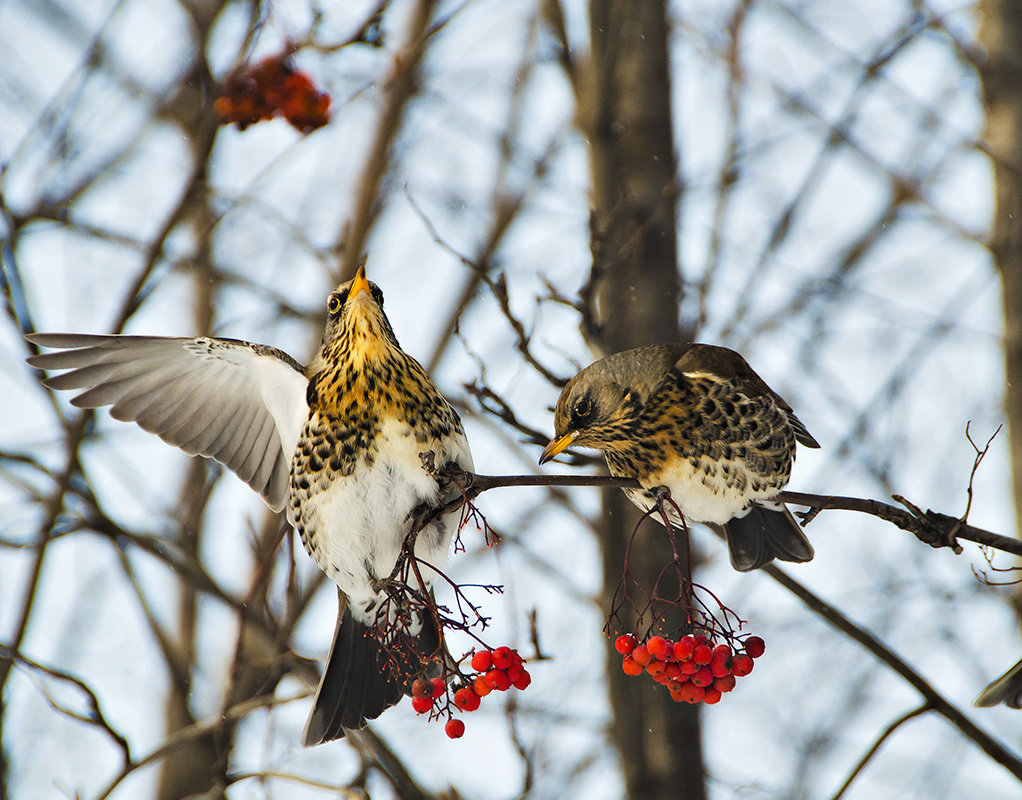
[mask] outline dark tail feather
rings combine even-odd
[[[813,559],[814,551],[803,531],[789,511],[784,506],[774,510],[755,503],[744,517],[732,519],[724,526],[732,565],[736,570],[747,571],[761,567],[776,558],[787,562],[805,562]]]
[[[988,685],[974,701],[974,705],[980,707],[991,707],[1003,702],[1010,708],[1018,709],[1022,708],[1022,661],[1020,661],[1003,674]]]
[[[385,653],[379,640],[369,632],[368,628],[354,620],[349,609],[345,608],[339,618],[330,653],[302,739],[303,746],[308,747],[344,737],[346,729],[362,729],[369,719],[374,719],[387,709],[399,702],[403,695],[409,692],[411,682],[423,672],[423,663],[439,646],[439,638],[432,617],[427,614],[422,629],[413,646],[402,651],[392,647]]]

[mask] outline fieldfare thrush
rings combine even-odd
[[[190,454],[200,454],[221,462],[257,491],[275,512],[285,508],[309,555],[338,586],[339,610],[334,640],[302,742],[307,746],[342,737],[345,729],[358,729],[400,700],[422,665],[440,646],[432,615],[395,607],[396,594],[385,591],[414,518],[425,508],[440,506],[457,494],[425,471],[420,454],[432,450],[435,464],[472,470],[472,459],[458,414],[439,392],[419,363],[401,349],[383,309],[383,294],[361,267],[354,279],[337,287],[328,297],[327,320],[321,346],[308,368],[275,348],[230,339],[36,334],[26,337],[35,344],[62,350],[28,358],[33,367],[72,370],[44,381],[52,389],[87,389],[71,401],[83,409],[110,405],[113,418],[134,422]],[[456,511],[433,519],[416,537],[415,557],[442,569],[460,515]],[[380,642],[379,632],[394,629],[400,616],[413,643],[403,649]],[[420,571],[427,582],[433,573],[423,565]]]
[[[584,368],[564,386],[555,409],[555,437],[542,452],[541,465],[572,444],[602,450],[612,475],[636,478],[643,489],[625,489],[632,502],[646,512],[656,505],[659,487],[666,487],[688,523],[699,522],[724,528],[733,567],[742,571],[758,568],[775,559],[800,563],[813,558],[812,545],[784,505],[773,500],[789,480],[797,441],[812,449],[820,447],[789,407],[752,369],[740,354],[722,347],[703,344],[649,346],[614,354]],[[671,503],[663,504],[674,524],[681,523]]]

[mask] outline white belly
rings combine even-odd
[[[389,420],[382,423],[379,440],[381,447],[371,468],[361,463],[350,476],[338,477],[307,497],[301,505],[305,531],[316,531],[315,546],[308,550],[320,567],[346,593],[354,619],[369,626],[376,620],[377,607],[387,596],[373,589],[371,582],[389,578],[399,557],[404,539],[411,525],[410,513],[422,503],[436,504],[439,500],[436,480],[423,469],[418,453],[429,448],[416,440],[409,425],[395,420]],[[416,540],[415,553],[418,558],[441,569],[446,565],[451,538],[457,528],[460,513],[454,512],[442,517],[420,532]],[[466,470],[473,468],[466,441],[461,436],[457,452],[437,453],[436,464],[441,465],[453,459]],[[420,563],[422,574],[428,585],[433,572]],[[410,584],[417,589],[412,577]]]
[[[699,522],[723,524],[734,518],[746,516],[753,501],[773,498],[782,487],[754,489],[744,466],[739,462],[711,461],[703,457],[697,467],[687,460],[679,460],[671,467],[642,482],[646,490],[665,485],[671,491],[671,499],[679,507],[687,522]],[[648,491],[631,489],[626,491],[633,503],[647,512],[654,506],[655,500]],[[676,525],[679,521],[670,503],[665,503],[666,508]],[[725,464],[731,474],[725,477]],[[710,468],[709,474],[703,469],[707,464]]]

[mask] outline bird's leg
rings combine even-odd
[[[370,579],[370,585],[373,591],[391,596],[397,591],[406,588],[402,581],[393,574],[383,578],[376,578]]]
[[[423,469],[437,481],[441,496],[445,495],[448,488],[452,485],[456,486],[462,494],[466,495],[466,490],[471,486],[474,479],[474,474],[463,469],[455,461],[448,461],[438,469],[435,464],[435,453],[431,449],[418,453]]]
[[[670,489],[665,485],[659,485],[648,490],[653,499],[659,504],[660,504],[671,497]]]
[[[672,526],[668,509],[673,509],[683,529],[687,531],[687,524],[683,513],[678,505],[673,499],[669,487],[664,485],[648,488],[647,493],[655,503],[654,507],[660,514],[664,521],[665,526],[670,530]]]
[[[427,474],[434,475],[436,474],[435,460],[435,454],[433,450],[426,450],[418,454],[424,470]]]
[[[474,474],[463,469],[455,461],[448,461],[436,474],[441,492],[453,485],[464,495],[471,486],[475,478]]]

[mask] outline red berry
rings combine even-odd
[[[663,673],[666,667],[666,662],[658,659],[650,662],[646,667],[646,671],[653,675],[659,674]]]
[[[686,683],[681,689],[679,693],[683,701],[694,704],[700,702],[705,695],[705,690],[701,687],[695,685],[691,683]]]
[[[531,676],[526,669],[521,669],[521,674],[512,678],[512,685],[519,690],[525,690],[531,683]],[[509,670],[509,676],[512,674]]]
[[[480,702],[480,697],[470,688],[464,687],[457,690],[454,694],[454,702],[455,706],[464,711],[473,711],[479,708]]]
[[[512,656],[512,651],[509,647],[504,646],[494,649],[491,654],[493,667],[501,670],[505,670],[510,667],[513,661]]]
[[[690,682],[700,687],[705,687],[710,685],[713,680],[713,676],[709,668],[703,665],[698,671],[691,675]]]
[[[432,688],[433,696],[436,697],[443,695],[446,690],[446,684],[442,678],[438,677],[432,679]]]
[[[680,665],[675,662],[668,662],[663,673],[668,679],[677,679],[682,673]]]
[[[653,659],[652,655],[644,644],[639,644],[630,655],[635,661],[635,662],[644,667],[650,663]]]
[[[674,644],[673,651],[674,658],[678,661],[686,661],[691,659],[694,647],[694,641],[692,636],[686,636]]]
[[[413,697],[411,702],[414,710],[420,714],[425,713],[431,710],[434,703],[433,698],[429,697]]]
[[[635,648],[637,644],[636,638],[631,634],[624,634],[617,637],[615,641],[615,648],[620,655],[629,655]]]
[[[412,684],[411,690],[413,698],[419,698],[428,699],[433,696],[433,685],[431,681],[421,678],[417,678]]]
[[[688,675],[693,674],[700,669],[700,665],[691,660],[680,662],[679,665],[682,673]]]
[[[753,669],[754,662],[752,658],[745,654],[741,654],[734,657],[732,661],[732,673],[737,677],[741,677],[749,674]]]
[[[510,688],[511,682],[506,672],[503,670],[494,668],[488,671],[484,677],[485,681],[492,689],[500,691],[505,691]]]
[[[693,651],[692,659],[696,664],[703,665],[709,664],[712,659],[712,650],[707,644],[697,644]]]
[[[706,689],[703,697],[702,702],[710,705],[718,703],[722,697],[721,692],[712,687]]]
[[[664,637],[656,635],[652,637],[646,642],[646,646],[651,655],[656,659],[663,660],[667,658],[672,649],[671,645]]]
[[[622,661],[622,670],[626,675],[637,676],[643,672],[643,666],[637,663],[634,659],[632,655],[625,655]]]
[[[445,726],[445,732],[448,737],[452,739],[460,738],[465,733],[465,723],[459,719],[449,719]]]
[[[721,644],[714,647],[712,651],[712,659],[724,658],[722,659],[730,658],[733,653],[731,647],[726,644]]]
[[[730,661],[728,660],[714,658],[710,663],[709,668],[714,678],[719,678],[731,674]]]
[[[475,652],[471,660],[471,667],[477,672],[485,672],[490,669],[492,662],[491,652],[484,650]]]
[[[478,675],[473,681],[472,687],[475,694],[482,698],[487,695],[493,690],[487,683],[483,675]]]
[[[736,683],[735,675],[729,674],[721,677],[716,677],[713,682],[713,688],[722,693],[730,692],[734,687]]]
[[[765,642],[761,637],[755,636],[750,636],[745,640],[744,645],[746,653],[754,659],[759,657],[765,652]]]

